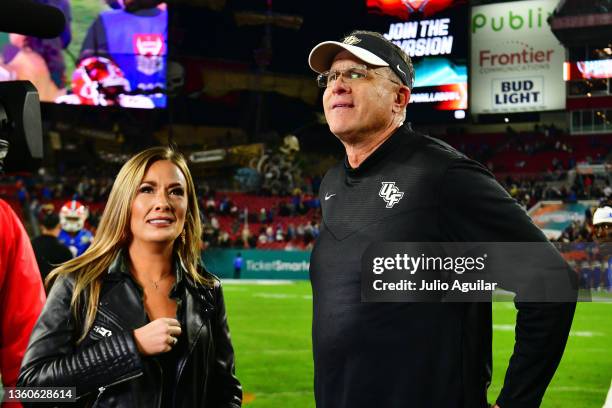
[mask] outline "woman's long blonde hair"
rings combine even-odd
[[[75,282],[71,303],[71,309],[75,319],[83,329],[78,341],[82,341],[94,322],[102,284],[102,277],[122,249],[127,247],[131,238],[130,226],[131,208],[134,198],[148,168],[157,161],[168,160],[180,169],[186,180],[186,193],[188,204],[184,228],[184,242],[181,236],[174,243],[174,254],[182,261],[189,275],[194,282],[210,286],[210,281],[198,273],[200,258],[200,239],[202,230],[194,182],[183,155],[168,147],[153,147],[135,155],[124,164],[116,177],[92,244],[82,255],[67,262],[52,271],[45,282],[49,285],[59,276],[73,274]],[[86,313],[84,321],[79,311],[84,305],[86,299]]]

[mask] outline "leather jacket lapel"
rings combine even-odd
[[[117,321],[123,328],[132,330],[141,327],[147,323],[146,314],[143,305],[141,292],[133,287],[136,285],[128,279],[130,278],[126,278],[121,281],[116,283],[102,298],[100,302],[99,307],[102,312],[110,313]]]
[[[185,312],[188,320],[186,329],[189,353],[193,350],[195,343],[199,337],[201,331],[206,322],[210,317],[214,310],[214,306],[210,299],[212,295],[210,288],[200,288],[197,291],[191,284],[191,279],[186,279],[189,281],[185,293]]]

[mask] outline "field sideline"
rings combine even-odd
[[[313,374],[310,331],[311,319],[311,290],[308,282],[303,282],[268,285],[255,285],[228,282],[224,287],[229,321],[236,353],[237,372],[245,391],[245,405],[250,408],[275,408],[279,407],[314,408],[312,389]],[[612,303],[580,303],[577,308],[570,338],[562,361],[542,403],[542,408],[602,408],[612,377]],[[512,303],[494,303],[494,376],[489,395],[490,401],[494,400],[501,387],[506,365],[512,350],[514,335],[514,322],[516,313]]]

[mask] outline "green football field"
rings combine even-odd
[[[268,285],[257,285],[227,282],[224,287],[232,338],[236,352],[237,374],[243,385],[245,393],[245,406],[252,408],[267,408],[288,407],[297,408],[314,407],[312,388],[313,369],[310,334],[312,298],[309,282],[303,282]],[[577,308],[570,338],[561,364],[544,398],[542,408],[602,408],[612,379],[612,303],[580,303]],[[494,315],[494,374],[489,396],[490,401],[494,400],[501,387],[505,368],[513,347],[515,312],[513,303],[493,303]]]

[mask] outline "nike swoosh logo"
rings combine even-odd
[[[329,194],[329,196],[326,192],[325,199],[326,201],[330,199],[331,198],[337,194]]]
[[[405,77],[406,77],[406,73],[402,70],[401,69],[399,65],[398,63],[397,68],[404,76]]]

